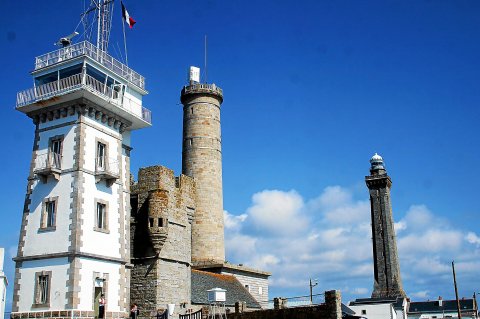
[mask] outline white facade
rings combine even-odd
[[[396,314],[392,304],[390,303],[380,303],[378,304],[374,304],[354,305],[356,306],[349,305],[348,307],[354,311],[355,311],[355,315],[365,317],[369,319],[396,319]]]
[[[0,248],[0,319],[4,319],[5,308],[6,300],[6,291],[8,283],[8,282],[3,270],[4,260],[4,248]]]
[[[70,317],[94,317],[98,315],[98,300],[101,293],[106,297],[106,317],[116,318],[125,317],[129,308],[129,270],[126,265],[130,263],[130,130],[150,125],[150,112],[141,106],[142,98],[146,91],[122,81],[122,77],[85,56],[63,63],[57,62],[50,67],[47,62],[34,72],[36,86],[33,90],[21,91],[17,97],[17,108],[33,119],[36,126],[33,151],[17,256],[12,314],[12,318],[22,318],[24,313],[36,313],[35,318]],[[63,71],[67,78],[60,78]],[[43,61],[41,56],[35,61]],[[89,47],[85,44],[80,49]],[[137,79],[143,79],[137,74]]]

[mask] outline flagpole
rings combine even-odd
[[[122,23],[123,35],[124,41],[125,59],[125,63],[128,67],[128,58],[127,47],[126,40],[125,25],[125,21],[122,13]],[[123,2],[122,5],[122,12],[123,10]]]

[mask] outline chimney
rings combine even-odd
[[[443,300],[441,296],[439,296],[438,299],[438,303],[439,307],[442,307],[443,305]]]

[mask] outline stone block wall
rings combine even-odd
[[[137,183],[132,186],[131,238],[132,246],[132,262],[130,298],[132,303],[138,303],[141,317],[149,317],[156,313],[157,309],[165,309],[170,302],[176,304],[176,310],[191,302],[191,225],[195,208],[195,184],[192,178],[184,175],[175,178],[173,171],[160,165],[140,169]]]
[[[325,292],[325,303],[320,305],[289,308],[271,309],[239,313],[239,312],[227,314],[227,319],[286,319],[284,318],[293,319],[342,319],[341,302],[341,295],[339,291],[334,290]]]

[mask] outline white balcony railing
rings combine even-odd
[[[145,78],[124,64],[115,59],[105,52],[99,49],[91,43],[87,41],[83,41],[51,52],[40,56],[36,57],[35,62],[35,70],[36,70],[64,61],[72,59],[83,55],[89,57],[129,82],[143,89],[145,88]]]
[[[41,171],[54,170],[61,170],[61,164],[62,156],[59,154],[52,152],[46,152],[48,153],[38,154],[37,155],[35,159],[35,163],[34,172],[37,173]]]
[[[116,105],[121,108],[151,124],[151,111],[141,105],[135,101],[124,96],[121,91],[117,91],[108,86],[104,83],[87,74],[79,73],[59,80],[31,88],[17,93],[17,108],[34,103],[38,101],[45,100],[55,96],[66,94],[83,88],[87,88],[109,102]]]
[[[101,157],[97,157],[95,160],[95,173],[98,174],[107,174],[113,176],[119,176],[119,163],[117,159],[113,158]]]

